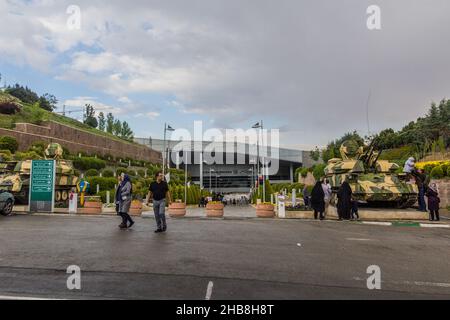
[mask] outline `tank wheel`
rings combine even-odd
[[[68,192],[66,191],[62,191],[61,198],[63,201],[69,200],[68,199]]]
[[[56,191],[55,195],[55,199],[58,203],[60,201],[62,196],[61,197],[61,192],[60,191]]]
[[[8,216],[11,215],[13,208],[13,201],[10,199],[8,199],[5,204],[5,205],[3,209],[0,213],[4,216]]]

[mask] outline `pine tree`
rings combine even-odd
[[[113,134],[114,128],[114,117],[111,112],[107,114],[106,125],[106,132]]]
[[[133,132],[126,121],[125,120],[122,124],[121,134],[121,138],[132,141],[134,137],[134,133]]]
[[[100,112],[98,118],[98,129],[102,131],[105,131],[106,127],[106,120],[103,112]]]
[[[121,121],[117,119],[118,120],[115,120],[113,127],[112,133],[117,136],[120,137],[122,133],[122,125]]]

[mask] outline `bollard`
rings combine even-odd
[[[292,206],[295,207],[296,205],[296,189],[292,189]]]
[[[108,204],[112,203],[110,201],[110,191],[107,191],[106,194],[106,203]]]
[[[97,183],[96,190],[96,194],[99,194],[100,190],[100,187]]]

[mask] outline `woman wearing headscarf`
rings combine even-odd
[[[314,217],[317,221],[319,215],[321,221],[322,220],[324,219],[325,205],[325,194],[320,181],[317,181],[311,193],[311,207],[313,208],[314,212]]]
[[[338,191],[337,196],[338,199],[337,208],[339,219],[340,220],[350,220],[351,216],[352,202],[352,191],[350,186],[348,182],[344,181],[341,185]]]
[[[127,174],[122,173],[121,177],[122,181],[119,187],[121,189],[117,193],[119,196],[119,214],[122,218],[123,222],[119,227],[122,229],[130,228],[135,224],[131,217],[128,213],[130,209],[132,198],[132,184],[130,179]]]
[[[436,183],[431,183],[428,188],[426,192],[427,200],[428,198],[428,208],[430,212],[430,216],[429,220],[432,221],[440,221],[439,213],[440,199],[438,195],[438,191]]]

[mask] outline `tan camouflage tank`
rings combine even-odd
[[[18,161],[0,162],[0,189],[11,192],[14,196],[17,204],[28,204],[29,190],[30,176],[31,160],[26,160],[22,161]],[[71,161],[62,159],[63,151],[62,147],[58,143],[53,143],[48,145],[47,149],[45,151],[45,159],[55,159],[56,161],[55,199],[56,205],[67,205],[68,203],[69,194],[72,188],[75,188],[79,178],[74,174],[74,168]]]
[[[409,177],[405,174],[400,174],[396,173],[399,167],[397,164],[384,160],[378,160],[381,152],[375,151],[372,145],[367,148],[359,147],[357,143],[353,141],[345,141],[340,148],[341,158],[330,159],[325,170],[326,176],[330,181],[333,191],[336,192],[344,180],[348,181],[351,187],[355,199],[376,206],[395,206],[401,208],[411,207],[417,201],[418,189],[413,181],[409,181]]]

